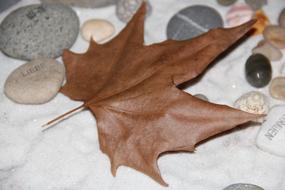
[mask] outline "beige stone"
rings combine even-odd
[[[285,77],[277,77],[273,79],[270,85],[270,93],[272,97],[277,99],[285,101]]]
[[[285,28],[279,27],[281,26],[273,25],[269,25],[271,26],[267,26],[263,32],[263,35],[265,39],[266,40],[276,47],[280,49],[281,49],[285,48]]]
[[[257,46],[252,50],[252,53],[257,54],[262,54],[267,57],[270,61],[276,61],[280,60],[283,56],[282,52],[280,50],[269,43],[265,41],[260,41],[262,42],[259,42]]]

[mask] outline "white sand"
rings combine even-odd
[[[168,189],[161,186],[146,175],[126,167],[120,167],[115,178],[111,175],[109,158],[99,150],[97,132],[95,119],[89,111],[84,111],[62,122],[55,127],[43,133],[40,126],[51,119],[81,104],[71,100],[60,93],[48,104],[33,106],[21,105],[11,102],[3,93],[4,81],[12,70],[24,63],[23,61],[15,60],[0,53],[0,186],[0,190],[91,190],[95,189],[106,190],[124,190],[128,189],[145,190],[157,190],[161,189],[182,190],[186,189],[197,190],[220,190],[230,184],[239,182],[256,184],[267,190],[280,190],[285,189],[285,158],[279,157],[263,152],[256,147],[254,141],[260,125],[252,126],[212,139],[198,146],[196,153],[181,153],[162,156],[158,161],[163,178],[169,183]],[[252,90],[256,90],[245,81],[244,72],[244,64],[252,49],[263,36],[259,36],[248,39],[222,60],[207,71],[200,81],[186,90],[192,93],[204,93],[212,102],[230,105],[241,95]],[[219,9],[223,17],[229,8],[218,6],[215,0],[150,0],[153,7],[153,14],[147,19],[145,36],[147,44],[166,40],[166,26],[169,19],[181,8],[194,4],[207,4]],[[102,18],[107,19],[115,25],[118,33],[124,26],[115,16],[115,6],[94,10],[82,9],[75,9],[82,22],[89,18]],[[285,7],[285,0],[269,0],[269,5],[263,8],[273,23],[276,23],[279,12]],[[79,37],[72,49],[77,52],[84,52],[89,45]],[[9,11],[23,5],[32,3],[37,0],[23,0],[21,3],[0,15],[0,22],[7,15]],[[278,75],[281,64],[285,62],[283,57],[282,61],[272,63],[274,76]],[[283,102],[270,99],[270,105],[285,104]],[[268,95],[268,86],[258,90]]]

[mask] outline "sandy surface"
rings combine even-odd
[[[83,111],[64,121],[46,132],[42,132],[40,126],[51,119],[81,104],[71,100],[60,93],[50,102],[46,104],[33,106],[16,104],[9,100],[3,93],[4,83],[9,73],[25,62],[7,57],[0,52],[0,190],[91,190],[95,189],[106,190],[124,190],[128,189],[145,190],[157,190],[161,189],[182,190],[186,189],[199,190],[220,190],[230,184],[239,182],[256,184],[267,190],[280,190],[285,189],[285,158],[275,156],[262,151],[256,147],[255,141],[260,125],[252,125],[212,139],[198,146],[195,153],[168,154],[159,158],[158,163],[163,177],[169,184],[168,188],[163,187],[144,174],[126,167],[120,167],[115,178],[111,175],[109,158],[99,150],[96,121],[89,111]],[[251,54],[251,50],[263,36],[256,36],[244,42],[207,71],[200,81],[187,88],[186,91],[193,94],[203,93],[213,102],[232,106],[233,102],[243,94],[254,89],[245,81],[244,72],[244,64],[247,58]],[[166,40],[166,26],[169,19],[179,10],[189,5],[196,4],[206,4],[218,9],[224,18],[228,7],[221,7],[213,0],[150,0],[153,7],[152,15],[146,20],[145,39],[147,44]],[[115,25],[117,33],[126,25],[121,23],[115,15],[115,6],[99,9],[76,9],[82,23],[89,18],[102,18],[107,19]],[[269,0],[269,5],[263,8],[274,25],[279,13],[285,6],[285,0]],[[72,50],[83,53],[89,45],[79,36]],[[35,0],[23,0],[22,2],[0,15],[0,22],[12,10],[20,6],[38,1]],[[273,76],[278,76],[281,64],[285,62],[284,57],[282,61],[272,62],[273,70]],[[270,105],[285,104],[283,102],[270,99]],[[268,86],[258,90],[268,95]]]

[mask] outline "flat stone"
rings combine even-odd
[[[123,22],[127,23],[132,17],[138,9],[144,0],[118,0],[116,6],[116,14],[119,19]],[[149,1],[145,1],[147,2],[147,15],[148,17],[151,13],[152,9],[150,4]]]
[[[280,26],[275,25],[271,25],[266,27],[263,33],[264,39],[266,40],[276,47],[280,49],[281,49],[285,48],[285,28],[280,27]]]
[[[262,150],[266,152],[270,153],[274,155],[285,157],[285,150],[284,146],[285,142],[285,106],[283,105],[278,105],[280,106],[276,106],[272,107],[267,116],[267,120],[262,125],[256,139],[256,145]]]
[[[105,41],[111,37],[115,32],[115,28],[113,25],[113,24],[106,20],[100,19],[90,19],[92,20],[87,20],[83,25],[81,29],[81,35],[85,41],[90,41],[91,38],[97,42],[101,42]]]
[[[216,28],[223,27],[223,20],[219,13],[214,9],[210,7],[202,5],[194,5],[181,10],[172,17],[169,22],[167,26],[167,37],[168,39],[179,40],[184,40],[193,38],[202,34],[210,30],[211,29]]]
[[[258,44],[252,51],[253,54],[261,54],[265,56],[271,61],[278,61],[282,59],[283,55],[281,51],[280,50],[269,43],[263,40],[264,41],[259,42]]]
[[[258,10],[262,8],[263,6],[267,4],[267,0],[245,0],[246,4],[247,4],[254,10]]]
[[[247,81],[253,86],[259,88],[266,86],[270,81],[272,76],[272,68],[270,62],[264,55],[260,54],[252,54],[247,60],[245,66],[245,72]]]
[[[0,48],[5,54],[18,59],[30,60],[38,58],[55,58],[61,56],[63,49],[68,49],[72,46],[76,39],[79,31],[79,20],[75,12],[70,8],[64,5],[57,4],[41,5],[37,4],[35,5],[31,5],[19,8],[9,14],[3,21],[0,26]]]
[[[285,101],[285,77],[277,77],[273,79],[270,85],[270,93],[273,98]],[[284,111],[285,113],[285,110]]]
[[[99,8],[108,6],[113,5],[115,5],[117,0],[41,0],[41,2],[46,3],[54,3],[58,4],[59,3],[71,6],[86,8]]]
[[[202,100],[206,101],[210,101],[209,100],[205,95],[201,94],[195,94],[194,97],[195,97]]]
[[[229,6],[235,3],[236,2],[238,1],[236,0],[217,0],[218,4],[219,4],[223,6]]]
[[[236,183],[238,184],[233,184],[223,189],[224,190],[264,190],[264,189],[256,185],[250,184],[240,183]]]
[[[240,25],[252,19],[254,13],[252,9],[247,5],[242,3],[238,3],[234,5],[233,5],[226,14],[226,22],[229,27],[232,27]]]
[[[283,9],[280,14],[278,20],[279,26],[284,27],[285,29],[285,9]]]
[[[65,70],[63,65],[52,59],[39,59],[27,63],[19,67],[10,74],[5,83],[4,88],[4,92],[8,98],[17,103],[24,104],[40,104],[45,103],[52,99],[58,92],[63,82],[65,74]]]

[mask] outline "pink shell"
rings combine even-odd
[[[226,16],[226,22],[228,27],[233,27],[241,24],[245,22],[250,20],[252,17],[254,13],[252,9],[249,6],[245,4],[234,4],[227,13]]]

